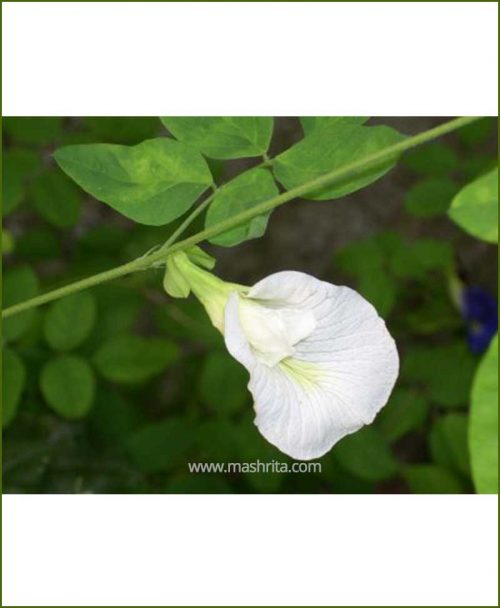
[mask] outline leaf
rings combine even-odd
[[[454,256],[453,250],[449,243],[444,242],[431,239],[420,239],[411,244],[406,244],[397,250],[390,259],[390,267],[395,276],[403,278],[418,279],[424,279],[427,273],[432,270],[440,269],[445,270],[452,267]]]
[[[446,494],[463,493],[464,489],[462,483],[455,475],[445,468],[437,465],[425,464],[416,464],[405,467],[404,476],[409,486],[410,491],[415,494]]]
[[[61,252],[60,244],[52,229],[45,227],[39,227],[23,233],[22,237],[16,243],[16,251],[21,257],[31,259],[34,261],[38,261],[42,259],[52,259],[62,257]]]
[[[4,349],[2,356],[2,421],[3,427],[8,426],[15,416],[26,380],[26,371],[22,360],[16,353],[9,349]]]
[[[403,163],[414,172],[424,175],[438,177],[445,176],[457,169],[459,162],[456,152],[448,145],[440,141],[436,141],[413,149],[405,153],[402,159]]]
[[[218,494],[231,493],[231,488],[222,476],[213,475],[206,475],[180,474],[170,479],[165,489],[165,493],[188,494]]]
[[[183,214],[212,183],[212,177],[204,158],[190,147],[168,138],[158,138],[145,141],[135,146],[128,146],[109,144],[94,144],[66,146],[56,150],[54,157],[62,169],[87,192],[99,200],[104,202],[123,215],[139,223],[150,225],[162,225],[170,222]]]
[[[411,214],[417,217],[424,218],[432,217],[443,214],[447,211],[450,205],[451,201],[457,190],[456,184],[451,180],[445,177],[424,179],[413,186],[407,193],[404,201],[405,209]]]
[[[26,195],[26,187],[29,180],[36,172],[39,168],[40,164],[40,158],[35,152],[18,148],[14,148],[3,153],[2,162],[2,213],[4,218],[15,209],[22,202]]]
[[[132,460],[138,468],[146,473],[153,473],[170,470],[182,464],[185,468],[187,458],[193,447],[196,437],[192,425],[185,419],[172,417],[158,423],[147,425],[140,429],[130,436],[127,442],[127,450]]]
[[[80,193],[71,180],[57,170],[43,172],[35,181],[30,191],[31,198],[33,206],[37,211],[49,224],[61,229],[66,229],[75,225],[79,221],[81,200]]]
[[[161,117],[162,123],[177,139],[191,146],[210,158],[221,159],[231,159],[264,155],[269,147],[273,129],[273,119],[269,117]]]
[[[398,464],[384,438],[374,427],[367,426],[341,440],[334,449],[334,455],[341,466],[352,474],[369,481],[379,481],[393,477],[398,473]]]
[[[425,390],[430,399],[436,403],[445,407],[460,407],[468,404],[471,383],[476,365],[476,361],[467,348],[465,342],[455,342],[444,346],[422,347],[415,347],[404,355],[402,362],[402,376],[411,382],[418,383]]]
[[[321,129],[330,127],[332,125],[336,125],[340,123],[357,124],[362,124],[367,121],[369,117],[361,117],[349,116],[345,117],[333,116],[321,116],[317,117],[313,116],[309,116],[305,117],[301,117],[300,122],[305,135],[307,135],[317,128]]]
[[[376,420],[377,427],[387,440],[392,442],[397,440],[409,433],[422,427],[427,417],[429,408],[427,401],[417,391],[407,388],[396,388],[391,396],[389,401],[379,414]]]
[[[48,343],[53,349],[65,351],[74,349],[86,339],[93,327],[96,315],[96,306],[94,296],[87,292],[81,292],[63,298],[52,304],[45,315],[44,324],[44,334]]]
[[[448,414],[437,419],[431,429],[429,436],[429,445],[432,458],[434,462],[469,478],[470,474],[469,456],[467,441],[467,431],[468,419],[466,415],[460,414]]]
[[[23,265],[5,271],[3,278],[3,309],[36,296],[38,292],[38,281],[36,276],[29,266]],[[10,341],[15,340],[21,336],[29,327],[33,320],[35,313],[34,308],[8,318],[3,321],[3,336],[5,340]]]
[[[207,212],[205,227],[207,228],[232,217],[245,210],[250,209],[261,202],[271,199],[279,194],[278,188],[270,172],[262,168],[257,168],[242,173],[222,188],[215,197]],[[228,247],[236,245],[250,239],[262,236],[265,232],[270,213],[255,217],[247,223],[217,235],[209,239],[211,243]]]
[[[128,384],[144,382],[159,374],[178,359],[178,347],[171,342],[157,338],[145,338],[133,335],[122,335],[109,338],[96,352],[93,359],[98,370],[104,378],[113,382]]]
[[[482,143],[491,135],[496,131],[496,118],[490,117],[486,117],[460,128],[457,132],[457,137],[462,144],[467,147],[472,148]]]
[[[403,136],[396,131],[386,126],[369,127],[341,122],[322,129],[315,130],[288,150],[277,156],[273,164],[273,170],[277,179],[287,190],[315,179],[327,173],[363,159],[402,140]],[[335,199],[360,189],[375,181],[390,170],[397,163],[394,157],[358,174],[354,177],[344,179],[342,183],[326,187],[303,196],[308,199],[315,200]]]
[[[49,360],[42,369],[40,379],[40,385],[42,393],[49,406],[59,415],[70,420],[79,419],[85,416],[92,406],[95,390],[95,379],[93,371],[85,359],[74,355],[62,355]]]
[[[474,380],[472,391],[469,430],[469,444],[471,459],[472,474],[477,493],[498,493],[498,337],[496,336],[492,341],[480,364]]]
[[[454,198],[448,213],[450,218],[468,233],[477,238],[492,243],[498,243],[498,167],[465,186]]]
[[[61,118],[57,117],[7,117],[3,119],[3,126],[4,132],[10,136],[15,141],[19,143],[33,145],[49,145],[61,137],[63,130],[63,122]]]
[[[391,276],[382,269],[375,273],[366,273],[359,279],[358,286],[359,291],[376,309],[379,314],[385,318],[390,314],[396,302],[397,290],[397,284]]]
[[[159,126],[156,117],[85,117],[84,124],[90,131],[93,137],[99,142],[122,144],[132,145],[137,144],[144,140],[152,138],[157,134]]]
[[[242,366],[224,352],[215,352],[208,355],[204,361],[199,380],[199,391],[202,402],[219,415],[230,415],[236,412],[249,400],[247,391],[248,375]]]

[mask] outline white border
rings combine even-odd
[[[96,605],[143,606],[169,605],[334,606],[484,606],[497,605],[498,547],[497,496],[382,496],[334,496],[328,495],[254,496],[14,496],[3,498],[3,605],[40,606]]]
[[[492,2],[168,2],[3,2],[3,115],[170,115],[251,114],[290,115],[313,114],[340,115],[496,115],[498,111],[498,4]]]

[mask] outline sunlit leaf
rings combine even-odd
[[[208,157],[218,159],[227,159],[260,156],[264,154],[268,149],[273,129],[273,118],[262,117],[162,117],[161,121],[176,138],[198,150]]]
[[[122,214],[139,223],[150,225],[161,225],[166,224],[183,214],[209,186],[212,182],[212,177],[205,161],[199,153],[184,144],[168,138],[158,138],[145,141],[135,146],[126,146],[110,144],[93,144],[68,146],[57,149],[54,155],[60,167],[86,191],[99,200],[103,201]]]
[[[20,399],[26,380],[26,370],[22,360],[15,352],[9,349],[4,349],[2,355],[2,423],[5,428],[12,421],[17,411]]]
[[[114,382],[126,384],[144,382],[161,373],[178,358],[178,349],[176,345],[169,341],[158,338],[145,338],[133,335],[122,335],[109,338],[98,350],[94,356],[94,362],[99,372],[107,379]]]
[[[77,347],[86,339],[90,332],[94,323],[96,314],[96,309],[95,300],[92,294],[88,292],[82,292],[67,296],[53,303],[47,311],[44,321],[44,334],[47,341],[52,348],[63,351],[70,350]]]
[[[454,198],[448,213],[451,219],[457,223],[462,229],[479,239],[492,243],[498,243],[498,167],[464,187]]]
[[[208,209],[205,227],[210,227],[258,204],[264,201],[271,199],[280,193],[271,174],[268,170],[260,168],[246,171],[234,179],[221,189]],[[255,217],[247,223],[220,234],[209,239],[211,243],[224,246],[233,246],[250,239],[262,236],[265,232],[270,213]]]
[[[393,129],[385,126],[371,127],[340,122],[321,129],[315,129],[302,140],[278,156],[273,164],[273,169],[276,177],[287,190],[313,180],[323,175],[363,159],[401,141],[404,137]],[[397,161],[394,157],[358,174],[332,186],[328,186],[314,192],[305,194],[303,197],[314,200],[324,200],[338,198],[362,188],[375,181],[391,169]]]
[[[475,377],[472,392],[472,400],[469,431],[469,442],[471,457],[472,474],[477,491],[481,493],[498,493],[498,338],[496,337],[491,343],[487,352],[482,360]]]
[[[42,393],[48,404],[53,410],[61,416],[68,419],[78,419],[84,417],[90,409],[94,400],[95,386],[95,379],[93,371],[87,361],[81,357],[73,355],[62,355],[49,360],[42,369],[40,379],[40,385]]]

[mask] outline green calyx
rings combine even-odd
[[[215,260],[200,248],[196,246],[187,250],[174,253],[167,258],[163,286],[168,295],[177,298],[186,298],[192,292],[204,306],[213,325],[222,332],[224,328],[224,312],[228,297],[233,292],[244,293],[249,289],[245,286],[226,282],[206,270],[211,269],[215,266]]]

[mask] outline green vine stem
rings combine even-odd
[[[333,185],[355,176],[363,171],[386,161],[410,149],[456,130],[479,119],[479,117],[459,117],[388,147],[378,152],[327,173],[302,185],[291,189],[275,197],[201,231],[187,239],[174,243],[175,240],[187,227],[210,203],[217,192],[212,194],[190,214],[160,249],[125,264],[62,287],[7,308],[2,311],[2,319],[16,314],[107,281],[149,268],[154,264],[165,260],[167,256],[176,251],[181,251],[246,222],[256,216],[266,213],[283,204],[320,188]]]

